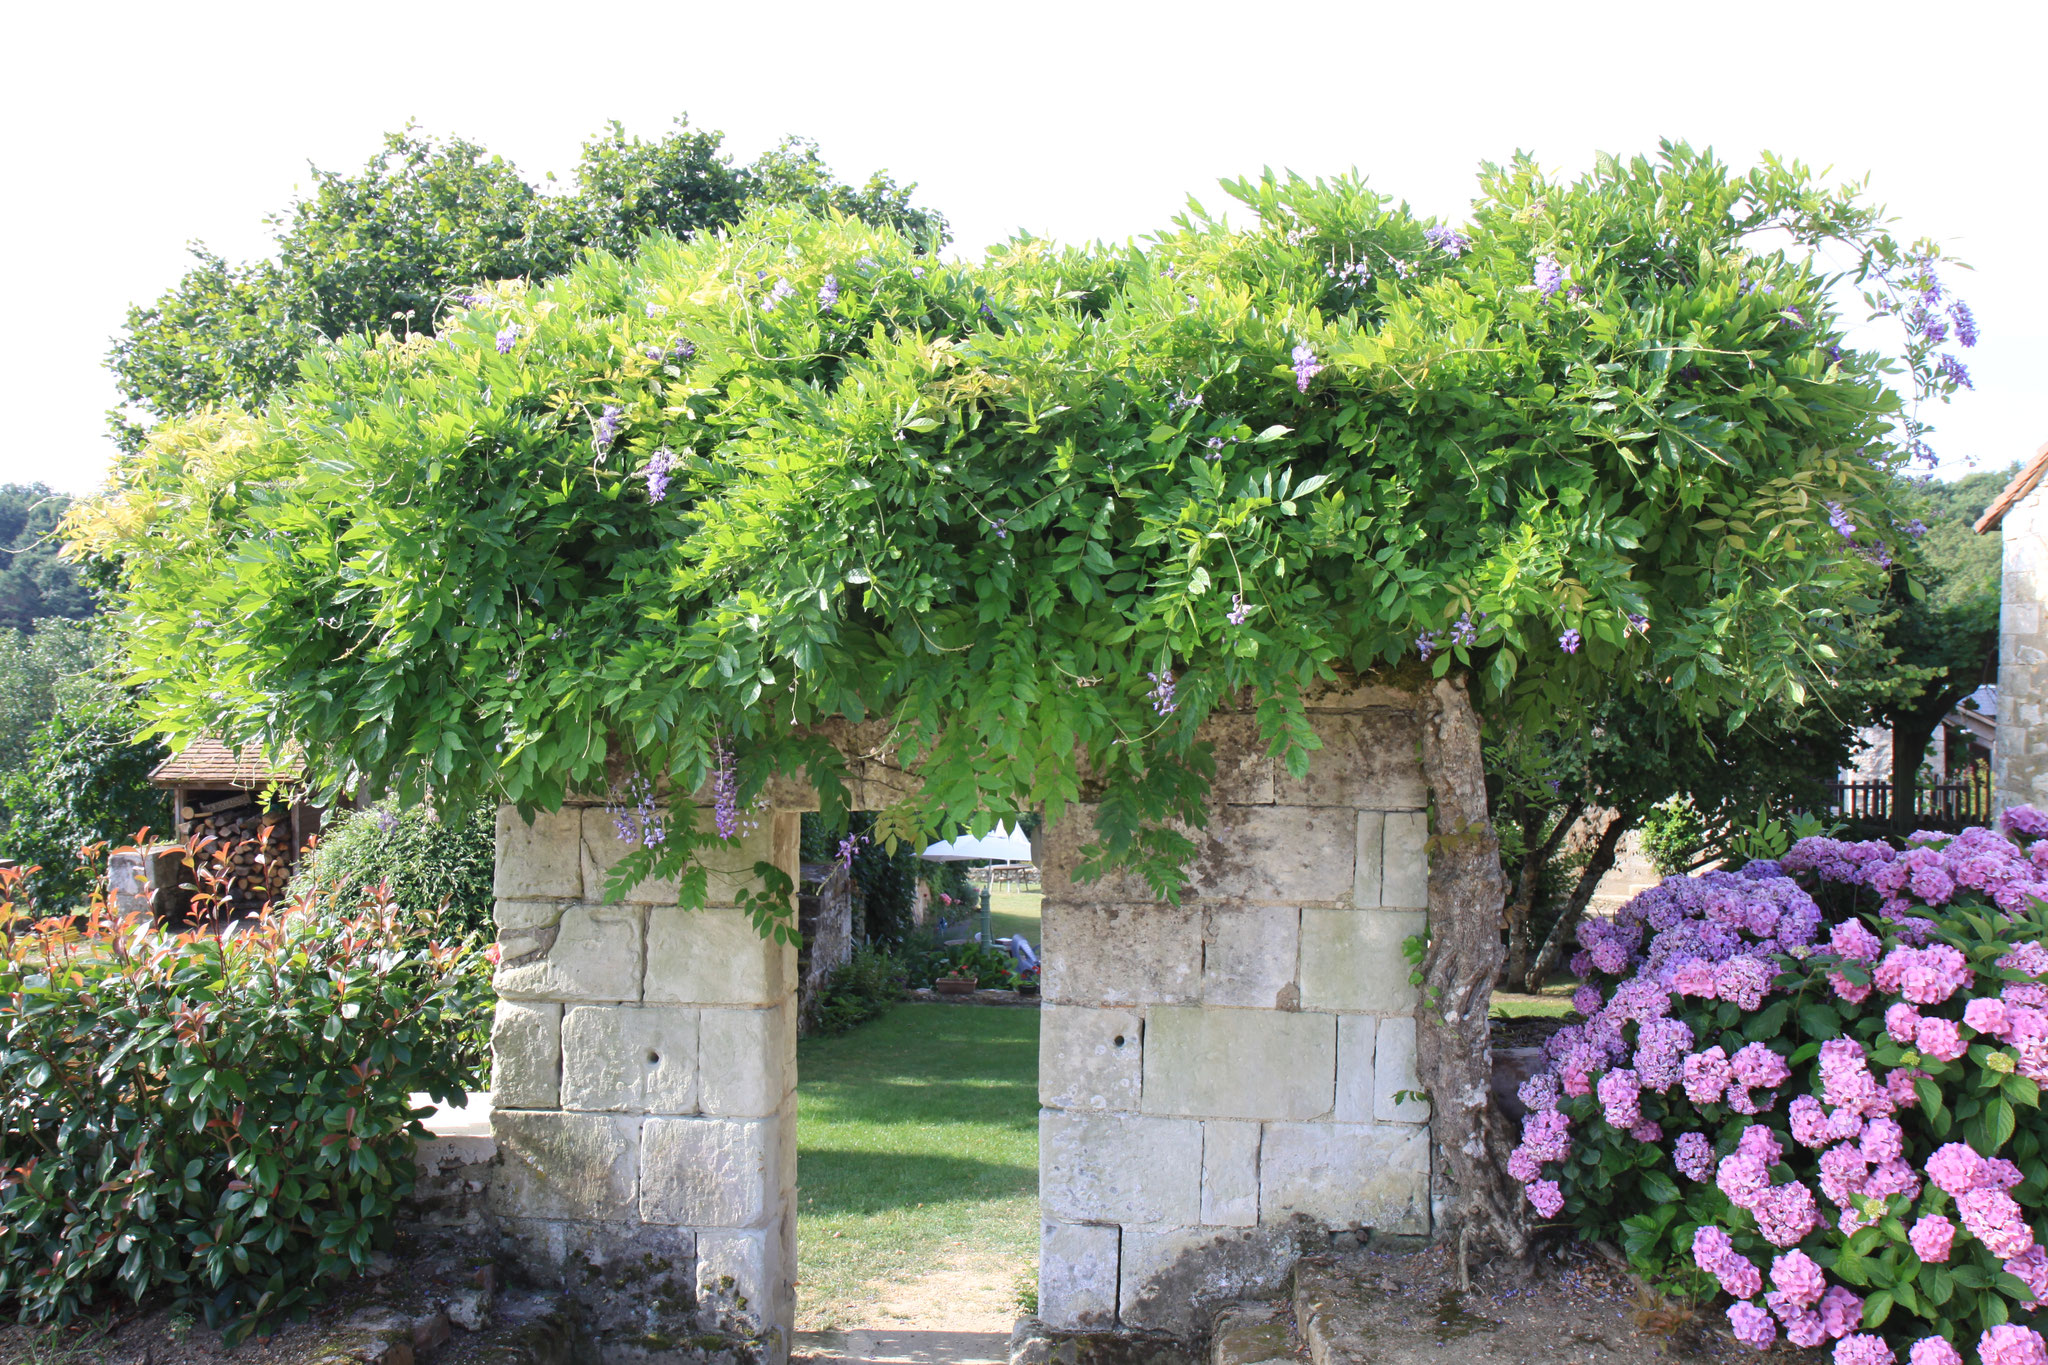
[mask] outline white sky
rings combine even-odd
[[[1216,180],[1273,165],[1315,175],[1355,167],[1423,212],[1457,216],[1471,196],[1477,162],[1527,148],[1559,171],[1583,169],[1595,151],[1650,152],[1661,135],[1709,145],[1742,166],[1764,147],[1871,183],[1907,235],[1934,234],[1977,269],[1950,282],[1975,308],[1985,340],[1966,356],[1978,385],[1935,419],[1945,474],[2010,463],[2048,439],[2040,382],[2048,366],[2048,279],[2039,262],[2048,198],[2039,71],[2048,10],[2036,3],[1562,3],[1065,3],[435,3],[276,4],[44,5],[13,11],[1,111],[10,191],[0,235],[14,271],[3,348],[8,437],[0,447],[0,480],[40,480],[74,493],[98,486],[110,452],[100,415],[115,399],[100,361],[128,303],[151,300],[183,272],[192,238],[238,260],[268,249],[263,216],[288,204],[308,164],[353,171],[404,121],[478,140],[534,178],[572,170],[581,141],[611,117],[654,137],[679,113],[724,132],[742,161],[791,132],[814,137],[843,179],[885,166],[950,216],[966,253],[1024,227],[1067,240],[1118,239],[1163,227],[1191,192],[1217,208]]]

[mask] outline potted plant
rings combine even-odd
[[[956,968],[937,977],[934,982],[934,989],[938,995],[959,997],[972,995],[978,987],[977,977],[961,968]]]
[[[1032,998],[1039,996],[1040,986],[1040,968],[1035,964],[1017,971],[1014,978],[1014,987],[1019,997]]]

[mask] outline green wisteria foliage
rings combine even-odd
[[[1234,182],[1232,223],[1198,207],[1145,244],[1074,250],[1018,239],[975,264],[947,264],[891,230],[779,209],[689,241],[652,237],[634,260],[593,254],[551,283],[509,282],[453,305],[435,340],[336,343],[218,459],[194,459],[173,430],[129,465],[115,494],[128,617],[161,729],[297,743],[338,784],[550,808],[572,790],[716,789],[727,829],[775,773],[806,769],[831,810],[845,799],[820,719],[881,720],[925,786],[877,828],[909,837],[1087,799],[1098,804],[1096,863],[1139,867],[1170,895],[1213,768],[1196,729],[1218,705],[1253,705],[1266,740],[1299,771],[1317,744],[1300,704],[1305,685],[1397,665],[1469,672],[1489,714],[1563,722],[1615,697],[1721,719],[1828,685],[1839,636],[1904,540],[1884,499],[1910,440],[1905,401],[1942,390],[1934,359],[1846,350],[1828,252],[1877,290],[1933,262],[1890,239],[1876,210],[1782,162],[1739,176],[1705,155],[1673,147],[1563,184],[1526,161],[1486,169],[1468,222],[1436,225],[1350,179]],[[676,874],[718,835],[681,809],[625,872]]]

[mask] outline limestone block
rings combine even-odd
[[[1417,1234],[1428,1232],[1429,1161],[1427,1128],[1414,1125],[1326,1123],[1270,1123],[1265,1126],[1260,1157],[1260,1213],[1269,1224],[1299,1213],[1333,1230],[1367,1227],[1386,1232]]]
[[[1117,1006],[1196,1000],[1201,990],[1202,914],[1195,906],[1164,903],[1089,904],[1060,899],[1048,891],[1043,904],[1043,994],[1046,1002]]]
[[[1318,683],[1304,689],[1303,698],[1305,709],[1312,714],[1312,720],[1320,727],[1326,716],[1314,713],[1413,709],[1418,703],[1418,692],[1380,682],[1355,683]]]
[[[1206,908],[1203,956],[1202,1001],[1208,1005],[1290,1010],[1298,1004],[1297,964],[1300,912],[1292,907],[1212,905]]]
[[[741,1316],[779,1336],[793,1318],[793,1267],[784,1262],[780,1227],[742,1230],[708,1230],[697,1233],[697,1291],[699,1302],[713,1313]],[[769,1342],[770,1355],[787,1353],[787,1340]]]
[[[615,817],[603,807],[587,807],[582,812],[578,849],[582,878],[593,900],[607,900],[611,870],[626,856],[641,847],[638,843],[620,840]],[[629,904],[677,904],[678,884],[672,879],[648,878],[624,893],[622,901]]]
[[[1202,1224],[1216,1226],[1249,1226],[1258,1223],[1258,1159],[1261,1126],[1256,1122],[1211,1120],[1203,1124]]]
[[[1340,1122],[1370,1122],[1374,1119],[1375,1087],[1375,1056],[1379,1016],[1347,1014],[1338,1016],[1337,1075],[1334,1117]]]
[[[1429,1105],[1425,1100],[1395,1099],[1396,1093],[1417,1091],[1421,1088],[1417,1073],[1416,1022],[1412,1016],[1381,1018],[1378,1028],[1372,1117],[1381,1122],[1426,1123],[1429,1118]]]
[[[1189,894],[1206,898],[1275,904],[1349,903],[1355,884],[1356,814],[1350,807],[1280,806],[1228,806],[1216,811],[1208,829],[1194,833],[1199,853],[1190,869]]]
[[[574,809],[537,813],[530,825],[512,805],[500,805],[498,812],[493,894],[500,898],[579,898],[583,893],[580,851],[581,812]]]
[[[491,1122],[501,1164],[489,1185],[490,1208],[500,1216],[604,1222],[629,1218],[634,1210],[639,1178],[640,1118],[616,1115],[494,1109]]]
[[[502,1000],[496,1004],[491,1037],[493,1065],[491,1077],[492,1105],[498,1109],[554,1109],[560,1105],[562,1004],[555,1002],[525,1002]]]
[[[1385,819],[1382,884],[1380,904],[1390,908],[1426,909],[1428,905],[1427,818],[1422,811],[1388,813]]]
[[[745,910],[718,908],[691,911],[667,906],[650,908],[645,998],[650,1003],[760,1005],[777,1003],[793,991],[796,951],[794,945],[778,945],[758,934]]]
[[[573,903],[563,907],[560,918],[553,926],[501,934],[502,957],[493,981],[501,997],[579,1001],[634,1001],[640,993],[643,909],[636,906],[607,906]]]
[[[1227,1300],[1267,1295],[1279,1292],[1302,1249],[1295,1229],[1283,1227],[1231,1228],[1202,1227],[1140,1228],[1127,1226],[1122,1232],[1119,1319],[1123,1329],[1169,1333],[1182,1338],[1196,1337],[1204,1324],[1199,1320],[1204,1306]]]
[[[494,920],[501,942],[516,938],[534,939],[542,936],[544,932],[557,926],[567,906],[559,900],[496,899],[494,903]]]
[[[1377,907],[1382,905],[1383,859],[1386,814],[1379,811],[1359,811],[1357,819],[1357,828],[1354,878],[1353,905],[1362,908]]]
[[[1411,967],[1401,951],[1404,940],[1422,932],[1427,918],[1422,911],[1368,910],[1331,910],[1310,908],[1302,912],[1301,980],[1303,1009],[1388,1013],[1412,1013],[1419,997],[1418,988],[1408,983]]]
[[[1336,1063],[1336,1021],[1334,1016],[1265,1010],[1153,1007],[1148,1016],[1141,1106],[1146,1113],[1253,1119],[1311,1119],[1328,1114],[1333,1106]]]
[[[702,1112],[734,1117],[759,1117],[778,1113],[794,1080],[787,1060],[795,1030],[795,999],[787,996],[781,1004],[764,1008],[706,1008],[701,1012],[700,1051]]]
[[[780,1218],[781,1118],[741,1119],[705,1118],[647,1118],[642,1138],[639,1212],[644,1222],[705,1228],[766,1228]]]
[[[1039,1097],[1043,1106],[1080,1110],[1135,1110],[1140,1095],[1143,1020],[1139,1014],[1124,1010],[1055,1005],[1043,1006],[1040,1013]]]
[[[661,1006],[579,1006],[568,1009],[562,1022],[562,1104],[565,1109],[677,1114],[696,1113],[699,1093],[699,1023],[696,1009]]]
[[[1096,840],[1094,821],[1097,807],[1091,805],[1070,805],[1059,819],[1047,822],[1035,847],[1046,901],[1060,900],[1104,903],[1123,902],[1149,903],[1158,899],[1142,876],[1126,873],[1113,873],[1088,882],[1076,881],[1073,873],[1080,860],[1080,849]]]
[[[1280,805],[1331,806],[1384,810],[1421,809],[1427,802],[1426,784],[1420,765],[1421,722],[1412,704],[1315,716],[1314,725],[1323,747],[1311,754],[1308,774],[1297,780],[1281,769],[1276,776],[1275,799]]]
[[[502,1214],[495,1220],[501,1245],[526,1278],[541,1288],[585,1290],[595,1272],[599,1279],[664,1295],[674,1290],[693,1291],[695,1282],[685,1273],[696,1255],[696,1235],[688,1229],[649,1226],[636,1222],[609,1224],[547,1220]],[[579,1305],[587,1311],[591,1305],[587,1301]]]
[[[1041,1111],[1040,1196],[1044,1217],[1061,1222],[1159,1223],[1191,1226],[1199,1221],[1202,1126],[1193,1120],[1113,1113],[1081,1113],[1049,1109]]]
[[[1216,769],[1211,800],[1221,804],[1269,805],[1274,803],[1277,761],[1268,754],[1266,742],[1259,735],[1256,716],[1238,713],[1216,713],[1204,724],[1201,734],[1213,747]]]
[[[2040,603],[2015,601],[2004,603],[2004,618],[2001,624],[2003,630],[2018,635],[2033,635],[2039,632],[2041,627]]]
[[[1039,1284],[1039,1318],[1050,1328],[1069,1330],[1110,1328],[1116,1324],[1120,1230],[1115,1226],[1047,1222],[1042,1224]]]

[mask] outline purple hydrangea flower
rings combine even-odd
[[[1148,678],[1153,684],[1149,697],[1157,714],[1163,716],[1172,714],[1178,707],[1175,697],[1176,681],[1173,671],[1169,669],[1160,673],[1148,673]]]
[[[1940,357],[1939,370],[1942,375],[1963,388],[1974,389],[1974,384],[1966,367],[1952,355],[1945,354]]]
[[[1566,277],[1565,270],[1553,256],[1544,255],[1536,258],[1533,271],[1533,282],[1541,297],[1547,300],[1562,288]]]
[[[1302,343],[1292,349],[1292,364],[1296,376],[1298,390],[1305,394],[1313,377],[1325,368],[1308,344]]]
[[[1581,646],[1582,640],[1580,632],[1574,628],[1569,628],[1558,639],[1559,649],[1568,654],[1575,654]]]
[[[615,405],[605,405],[593,428],[593,445],[600,455],[606,453],[618,437],[621,424],[622,409]]]
[[[495,343],[497,352],[502,355],[510,353],[519,337],[521,328],[516,324],[510,324],[496,334]]]
[[[818,302],[822,311],[830,311],[835,307],[840,295],[840,287],[834,275],[827,274],[818,293]]]
[[[1973,313],[1967,304],[1959,299],[1950,304],[1949,315],[1954,324],[1957,341],[1966,348],[1974,347],[1979,337],[1978,328]]]
[[[664,447],[656,450],[649,459],[642,472],[645,481],[650,502],[659,505],[665,498],[675,461],[673,453]]]
[[[1425,237],[1429,245],[1455,258],[1460,256],[1470,249],[1471,237],[1457,230],[1446,226],[1433,226],[1425,230]]]

